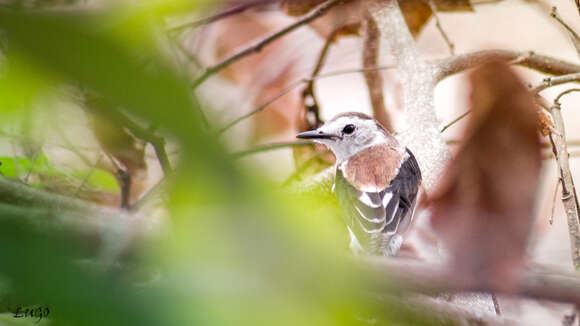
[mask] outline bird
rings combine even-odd
[[[297,138],[310,140],[324,145],[332,151],[336,158],[336,174],[333,189],[337,198],[350,238],[350,248],[357,255],[397,256],[401,247],[404,234],[412,220],[422,179],[418,163],[412,152],[404,146],[377,121],[369,115],[357,112],[345,112],[337,115],[316,129],[296,134]]]

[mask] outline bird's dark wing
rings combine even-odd
[[[384,251],[386,243],[393,235],[404,232],[410,224],[419,186],[421,182],[421,174],[416,160],[411,152],[407,150],[405,157],[396,175],[384,190],[377,192],[365,192],[354,187],[344,176],[341,169],[337,169],[335,191],[343,212],[343,216],[348,227],[362,247],[367,252],[380,254]]]
[[[405,232],[411,221],[417,197],[418,192],[422,177],[418,164],[413,154],[406,148],[406,157],[401,166],[397,175],[384,191],[393,193],[398,199],[398,207],[394,207],[395,211],[393,212],[394,220],[387,224],[383,232],[390,233],[401,233]]]

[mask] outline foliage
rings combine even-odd
[[[5,309],[14,310],[16,306],[42,305],[50,308],[50,324],[115,325],[265,325],[338,325],[361,324],[367,314],[388,320],[393,316],[378,311],[373,301],[358,291],[364,282],[353,270],[336,244],[343,243],[344,232],[336,218],[335,202],[314,195],[304,198],[287,193],[272,193],[266,179],[257,171],[241,169],[202,123],[199,106],[188,89],[188,81],[175,72],[156,48],[153,36],[157,11],[136,7],[132,9],[123,8],[122,15],[106,12],[86,14],[49,13],[9,10],[0,10],[0,26],[6,35],[6,60],[15,72],[4,74],[4,92],[13,93],[15,99],[29,99],[47,86],[43,80],[59,81],[98,93],[110,104],[97,107],[106,115],[120,108],[143,121],[157,126],[180,144],[180,165],[170,177],[169,213],[172,231],[129,243],[132,232],[124,214],[115,215],[112,229],[80,235],[71,227],[80,214],[45,208],[29,208],[8,203],[0,204],[0,254],[3,258],[0,273],[7,286]],[[41,174],[61,174],[43,154],[34,161],[27,157],[3,157],[1,170],[5,178],[17,178],[32,170]],[[113,191],[110,178],[97,169],[91,172],[89,181]],[[7,97],[0,107],[4,113],[15,110],[23,104]],[[2,315],[3,324],[18,323]]]
[[[499,50],[456,56],[440,61],[423,61],[413,42],[433,16],[452,54],[454,47],[440,26],[437,11],[473,11],[472,2],[464,0],[400,1],[377,7],[380,2],[328,0],[278,1],[280,12],[301,16],[278,32],[255,16],[235,16],[221,26],[226,36],[215,44],[222,61],[202,66],[190,52],[190,61],[200,66],[193,73],[175,62],[188,55],[181,32],[255,7],[271,8],[272,0],[234,1],[224,12],[178,26],[167,26],[168,17],[188,20],[192,12],[201,12],[206,3],[199,1],[152,1],[116,4],[80,10],[58,10],[51,6],[72,1],[19,1],[0,5],[0,105],[2,146],[12,146],[12,154],[0,156],[0,326],[41,323],[55,325],[428,325],[470,321],[487,324],[480,313],[456,312],[446,301],[417,295],[469,290],[494,291],[576,303],[580,302],[575,286],[561,286],[562,282],[580,287],[575,277],[543,282],[524,272],[542,160],[538,129],[551,139],[569,206],[579,209],[567,161],[563,123],[556,119],[560,110],[559,95],[550,111],[555,121],[540,111],[537,92],[560,83],[580,80],[580,66],[543,56]],[[257,130],[311,129],[322,124],[314,80],[342,73],[321,73],[328,51],[339,38],[363,37],[363,69],[351,72],[364,74],[374,113],[392,114],[385,106],[379,63],[380,38],[389,43],[398,67],[406,113],[414,118],[410,132],[396,135],[414,151],[422,167],[429,207],[419,209],[439,233],[431,246],[448,252],[449,262],[431,269],[395,265],[406,261],[349,257],[348,238],[329,180],[314,178],[316,184],[292,183],[333,163],[333,157],[323,148],[288,142],[269,145],[233,155],[224,140],[236,130],[229,128],[261,111],[272,115],[254,120]],[[468,115],[464,113],[440,131],[434,109],[434,88],[441,78],[483,64],[471,74],[471,108],[465,142],[450,160],[441,132]],[[217,126],[216,110],[198,102],[198,86],[218,74],[236,84],[250,84],[257,109]],[[290,82],[299,70],[293,60],[271,67],[293,44],[282,37],[303,25],[327,40],[308,79]],[[296,171],[280,188],[259,166],[244,163],[241,156],[293,145]],[[533,89],[534,97],[508,65],[490,61],[504,61],[560,76]],[[14,318],[23,309],[51,311],[44,319]],[[307,84],[293,100],[275,102],[303,84]],[[81,163],[63,163],[64,151]],[[406,246],[402,255],[419,256]],[[63,135],[56,141],[51,132],[55,128]],[[380,264],[395,266],[386,274]],[[258,78],[255,70],[269,70]],[[56,118],[66,122],[54,127]]]

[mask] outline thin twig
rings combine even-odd
[[[580,91],[580,88],[571,88],[573,89],[569,89],[561,93],[556,97],[554,101],[557,102],[559,102],[561,97],[568,94],[573,92],[577,92]]]
[[[134,203],[131,208],[132,212],[137,212],[141,210],[153,197],[158,195],[161,196],[166,195],[166,191],[163,191],[168,182],[168,178],[163,178],[156,183],[156,184],[149,188],[150,189],[139,197]]]
[[[310,13],[304,16],[294,23],[278,31],[276,31],[238,51],[213,66],[206,68],[205,72],[194,81],[192,87],[195,89],[206,80],[213,75],[240,59],[250,54],[259,52],[266,46],[283,36],[312,21],[324,15],[332,8],[342,3],[347,0],[329,0],[315,9]]]
[[[131,206],[131,198],[132,178],[131,174],[127,171],[123,169],[117,169],[116,174],[120,187],[121,191],[121,195],[120,208],[126,210],[130,210]]]
[[[517,60],[513,63],[523,66],[542,72],[555,75],[564,75],[577,72],[580,73],[580,66],[574,64],[549,57],[536,54],[505,50],[485,50],[461,55],[457,55],[446,59],[434,61],[429,63],[437,67],[436,81],[439,81],[447,77],[492,60],[512,61]],[[217,132],[221,134],[245,119],[263,110],[268,106],[301,84],[309,82],[311,80],[303,78],[294,82],[255,109],[227,124]],[[320,74],[313,79],[319,79],[354,73],[363,73],[367,71],[372,71],[392,69],[397,67],[393,65],[387,65],[374,68],[357,68],[341,70]],[[558,83],[558,78],[551,78],[557,81]]]
[[[578,56],[580,59],[580,38],[576,32],[566,23],[564,21],[558,14],[556,5],[552,7],[551,17],[552,17],[562,25],[569,33],[572,42],[576,50]]]
[[[278,99],[287,94],[303,83],[307,82],[310,79],[301,79],[291,84],[285,88],[279,93],[275,95],[257,108],[253,110],[248,113],[241,116],[228,123],[223,127],[217,131],[217,134],[222,134],[229,129],[238,123],[255,114],[263,110]]]
[[[572,74],[562,75],[563,76],[545,78],[542,82],[542,83],[537,86],[534,87],[530,90],[534,93],[538,93],[550,87],[566,83],[573,82],[579,82],[580,80],[580,73],[570,73]]]
[[[331,34],[327,38],[323,47],[319,55],[314,69],[311,74],[309,83],[312,83],[315,78],[320,74],[320,72],[324,66],[330,47],[335,40],[337,36],[346,26],[342,26],[333,30]]]
[[[383,78],[378,70],[367,70],[363,73],[368,90],[375,119],[381,123],[389,132],[394,133],[394,128],[391,119],[387,113],[384,97],[384,83]],[[374,17],[367,11],[365,11],[363,21],[364,30],[363,51],[363,68],[367,69],[379,66],[380,54],[380,44],[381,34]]]
[[[145,128],[136,123],[123,113],[117,110],[117,111],[113,113],[116,119],[124,126],[129,129],[134,136],[138,138],[151,144],[155,151],[158,158],[160,164],[163,170],[164,174],[169,174],[172,170],[171,164],[167,153],[165,147],[165,141],[164,137],[158,135],[152,131]]]
[[[154,129],[148,129],[135,122],[118,108],[99,98],[99,96],[90,92],[91,91],[83,90],[84,100],[84,105],[94,110],[97,110],[108,116],[110,120],[115,122],[120,126],[127,128],[132,135],[152,145],[155,151],[161,166],[166,175],[172,171],[171,165],[165,148],[165,138],[155,133]],[[89,98],[91,101],[99,99],[102,108],[95,108],[94,105],[89,105]],[[207,121],[201,109],[197,111],[203,117],[207,127]]]
[[[437,67],[436,81],[438,81],[455,74],[492,60],[511,61],[515,64],[546,73],[556,75],[563,75],[580,72],[580,66],[567,62],[549,57],[536,54],[529,52],[521,52],[505,50],[484,50],[471,53],[453,56],[442,60],[433,61],[429,63]],[[303,78],[290,84],[283,90],[249,113],[236,119],[220,129],[217,133],[222,133],[238,123],[258,112],[262,111],[266,107],[301,84],[309,82],[311,80]],[[358,68],[339,70],[320,74],[313,79],[320,79],[342,75],[372,71],[392,69],[397,67],[393,65],[387,65],[373,68]]]
[[[295,169],[293,173],[289,176],[286,179],[282,184],[283,187],[287,186],[300,175],[309,167],[316,161],[320,159],[323,153],[324,152],[315,152],[317,153],[305,161],[299,166]]]
[[[132,181],[132,177],[130,173],[126,170],[121,167],[113,156],[109,153],[105,153],[105,154],[112,164],[114,166],[115,172],[114,174],[117,180],[120,190],[120,208],[126,210],[130,210],[130,197]]]
[[[436,27],[442,36],[449,49],[451,55],[455,55],[455,50],[454,52],[455,46],[453,42],[452,42],[443,28],[440,22],[437,9],[433,0],[427,0],[428,3],[431,9],[433,17],[435,21]]]
[[[438,61],[435,79],[438,81],[450,76],[491,61],[501,61],[508,62],[522,57],[526,58],[518,61],[517,65],[525,67],[544,73],[557,76],[570,74],[580,72],[580,66],[572,63],[546,56],[537,54],[531,51],[525,52],[505,50],[483,50],[454,56]]]
[[[553,197],[552,205],[551,214],[549,218],[549,224],[553,226],[555,211],[557,196],[559,188],[561,182],[561,178],[559,177],[556,184]]]
[[[32,160],[30,160],[31,164],[24,178],[24,183],[28,183],[28,181],[36,165],[40,155],[41,151],[40,149],[39,152],[35,153],[32,158]]]
[[[81,181],[74,194],[76,198],[78,196],[89,179],[93,173],[97,168],[101,162],[103,156],[99,154],[99,155],[96,161],[93,165],[91,165],[89,170],[86,174]]]
[[[272,0],[258,0],[244,3],[225,10],[221,12],[199,19],[191,21],[181,23],[171,26],[166,29],[169,32],[173,32],[182,30],[188,28],[196,28],[200,26],[209,24],[231,16],[242,13],[249,9],[273,2]]]
[[[304,146],[313,144],[310,142],[302,142],[299,141],[295,142],[284,142],[267,144],[263,145],[250,149],[231,154],[232,159],[238,159],[250,155],[270,151],[292,147]]]
[[[494,308],[496,315],[500,316],[501,315],[501,311],[499,301],[495,292],[492,292],[491,294],[492,300],[494,307]]]
[[[580,38],[576,32],[565,22],[563,20],[558,14],[557,12],[557,8],[555,5],[552,9],[551,16],[563,26],[576,40],[580,41]]]
[[[90,167],[93,164],[90,159],[75,146],[64,133],[63,129],[59,127],[55,129],[59,135],[64,142],[65,144],[60,147],[62,147],[68,150],[74,154],[81,159],[85,165]]]
[[[444,126],[443,127],[440,132],[442,133],[447,130],[447,129],[463,119],[464,118],[471,113],[471,110],[469,110],[462,114],[458,117],[449,123]]]
[[[562,188],[562,202],[565,208],[567,219],[571,245],[571,254],[573,263],[576,270],[580,269],[580,208],[574,183],[570,167],[568,150],[565,137],[565,129],[564,122],[561,111],[561,107],[559,102],[555,102],[550,110],[554,123],[556,129],[560,135],[550,133],[549,138],[553,146],[553,152],[558,164]],[[560,94],[557,98],[561,98]]]
[[[301,97],[304,110],[300,110],[298,122],[298,130],[301,131],[314,129],[322,125],[322,121],[320,117],[320,109],[315,92],[314,83],[315,79],[323,67],[331,45],[334,41],[337,35],[345,28],[342,26],[337,28],[328,36],[318,57],[317,61],[306,86],[302,91]]]
[[[315,80],[342,75],[357,73],[362,73],[366,71],[375,70],[380,70],[395,69],[397,66],[391,65],[372,68],[364,69],[357,68],[353,69],[339,70],[318,75],[313,78],[303,78],[295,81],[291,83],[284,89],[267,100],[262,104],[255,109],[244,115],[235,119],[217,131],[218,135],[226,131],[238,123],[263,110],[268,106],[300,85],[304,83],[308,83],[313,79]]]
[[[182,42],[176,37],[168,36],[168,37],[177,48],[188,60],[190,62],[194,63],[195,66],[200,70],[203,66],[200,60],[186,48]]]
[[[318,79],[336,76],[338,75],[342,75],[356,73],[363,73],[369,71],[376,71],[394,69],[397,67],[394,65],[384,65],[386,66],[381,66],[365,68],[357,68],[340,70],[319,74],[316,79]]]

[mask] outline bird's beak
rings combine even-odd
[[[317,130],[310,130],[312,131],[308,131],[297,134],[296,138],[305,139],[333,139],[338,138],[338,136],[331,134],[324,133],[323,131]]]

